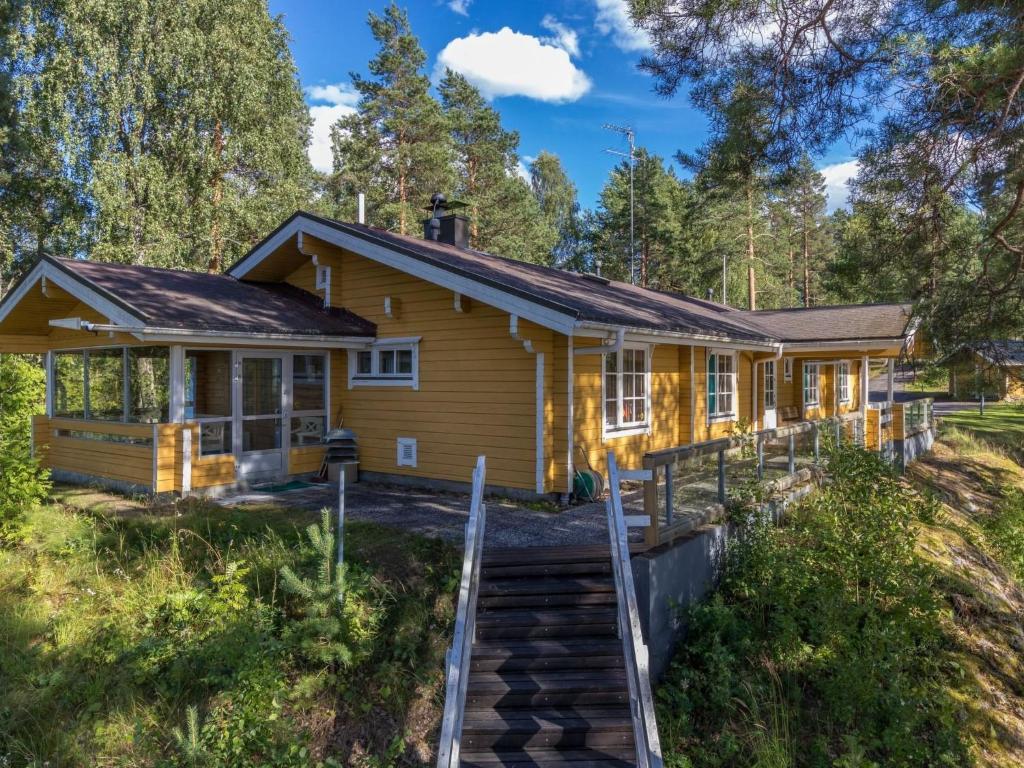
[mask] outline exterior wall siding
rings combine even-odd
[[[487,453],[489,484],[531,491],[536,490],[536,357],[509,335],[509,315],[482,303],[462,299],[462,312],[456,311],[454,293],[388,267],[322,243],[316,247],[319,264],[331,266],[331,302],[378,324],[378,339],[419,337],[419,389],[384,386],[348,387],[348,355],[345,351],[332,352],[330,427],[344,426],[356,432],[361,470],[468,483],[478,453]],[[563,491],[567,481],[567,461],[556,461],[556,420],[567,408],[551,399],[555,377],[562,369],[556,362],[554,333],[521,320],[519,333],[544,355],[544,434],[542,476],[546,491]],[[397,466],[397,438],[408,437],[417,439],[417,467]],[[309,261],[286,278],[292,284],[315,293],[315,267]],[[312,456],[295,457],[293,466],[320,465]],[[385,297],[390,297],[391,317],[385,311]]]

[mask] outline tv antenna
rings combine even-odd
[[[629,145],[629,154],[612,149],[605,149],[607,153],[627,158],[629,162],[630,196],[630,252],[629,256],[630,270],[630,281],[634,286],[636,282],[636,263],[634,212],[634,168],[636,156],[635,151],[635,132],[631,127],[605,123],[602,128],[624,135]]]

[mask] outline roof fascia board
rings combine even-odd
[[[369,241],[301,214],[262,243],[245,258],[229,270],[228,274],[240,279],[283,243],[302,232],[372,260],[494,307],[560,333],[571,335],[576,318],[475,279],[404,254],[397,249]]]
[[[376,341],[375,337],[359,337],[312,335],[298,335],[267,333],[211,331],[207,332],[184,329],[153,328],[147,327],[133,331],[133,335],[141,341],[181,343],[224,344],[247,346],[264,346],[271,343],[278,346],[306,348],[343,348],[358,349],[367,348]],[[113,326],[101,330],[114,330]]]
[[[902,345],[905,340],[904,336],[895,338],[872,338],[852,340],[832,341],[786,342],[785,347],[786,352],[795,351],[807,352],[820,351],[824,352],[866,348],[874,349]]]
[[[109,319],[112,323],[122,326],[138,326],[142,324],[140,316],[129,312],[102,293],[88,281],[62,268],[55,262],[44,257],[32,269],[0,305],[0,323],[4,320],[17,305],[40,280],[44,278],[56,285],[77,299],[88,305]]]
[[[665,331],[626,327],[625,341],[686,345],[709,346],[749,351],[773,351],[779,346],[778,342],[767,339],[763,341],[753,340],[740,340],[706,334]],[[573,336],[585,338],[605,338],[623,326],[586,322],[578,323]]]

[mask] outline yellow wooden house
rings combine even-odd
[[[299,212],[289,218],[222,276],[46,257],[0,302],[0,352],[44,353],[47,367],[47,413],[35,421],[34,450],[59,479],[110,484],[148,492],[212,492],[319,471],[327,431],[343,426],[357,436],[361,477],[392,482],[459,487],[469,479],[476,455],[487,454],[489,485],[503,494],[564,497],[571,492],[575,467],[589,465],[603,472],[605,452],[614,448],[622,466],[639,466],[643,453],[729,434],[865,409],[869,358],[895,358],[913,342],[908,306],[878,305],[749,312],[685,296],[480,253],[465,246],[466,219],[443,210],[421,239]]]

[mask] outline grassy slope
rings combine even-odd
[[[911,467],[908,478],[918,487],[936,495],[944,502],[936,523],[922,528],[919,548],[940,572],[939,585],[951,609],[946,620],[961,678],[952,691],[962,702],[968,717],[965,724],[975,744],[979,766],[1019,766],[1024,764],[1024,593],[1021,582],[1011,575],[1011,564],[995,544],[992,533],[999,511],[1016,489],[1024,489],[1024,469],[1007,451],[1017,455],[1024,435],[1024,410],[1003,407],[991,408],[983,419],[974,412],[946,418],[943,435],[930,454]],[[1018,529],[1014,536],[1024,537],[1024,529]]]
[[[303,657],[291,633],[297,624],[297,602],[282,591],[277,574],[283,564],[312,577],[317,562],[302,530],[311,520],[309,514],[271,507],[232,512],[195,503],[158,511],[129,503],[82,511],[69,505],[95,502],[86,495],[69,494],[30,514],[21,544],[0,550],[0,765],[187,765],[173,729],[184,724],[188,705],[199,707],[204,765],[300,765],[372,762],[418,764],[430,761],[442,697],[443,655],[450,638],[457,560],[448,545],[373,525],[354,523],[346,526],[346,559],[351,570],[347,596],[351,665],[334,675],[328,666]]]

